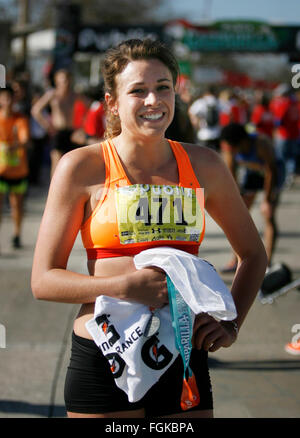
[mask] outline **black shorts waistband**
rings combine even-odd
[[[96,344],[93,340],[86,338],[80,336],[75,333],[73,329],[72,336],[72,340],[73,340],[78,343],[84,346],[89,347],[95,347],[97,350],[98,348]]]

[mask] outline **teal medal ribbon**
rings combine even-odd
[[[181,356],[183,361],[184,367],[184,379],[191,377],[193,373],[189,365],[191,352],[192,348],[192,344],[191,340],[193,331],[191,310],[184,300],[179,292],[176,288],[171,280],[167,274],[167,282],[170,310],[175,337],[175,345]]]
[[[170,310],[175,337],[175,345],[181,356],[183,361],[184,369],[183,382],[180,405],[183,411],[190,409],[200,403],[200,397],[195,377],[189,365],[192,348],[193,321],[192,312],[167,274],[167,282]]]

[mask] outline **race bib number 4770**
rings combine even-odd
[[[198,241],[203,230],[204,224],[204,211],[199,202],[202,197],[202,189],[196,189],[201,191],[200,197],[193,189],[167,185],[159,185],[137,184],[128,186],[116,188],[116,206],[119,231],[119,236],[121,244],[126,244],[152,241],[157,240]]]

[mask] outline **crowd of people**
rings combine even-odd
[[[264,195],[261,210],[265,223],[264,238],[269,264],[271,265],[278,233],[275,214],[278,204],[281,190],[292,185],[299,165],[300,153],[300,103],[299,96],[292,88],[283,83],[272,92],[261,90],[254,90],[251,94],[240,91],[230,90],[222,90],[218,95],[212,87],[208,87],[199,98],[190,105],[189,112],[196,134],[197,141],[220,152],[239,185],[242,196],[248,208],[252,206],[258,192],[264,190]],[[237,261],[234,256],[222,270],[224,272],[235,272]]]
[[[231,123],[236,123],[244,126],[250,134],[262,134],[271,140],[277,157],[283,159],[285,166],[285,183],[289,185],[293,182],[297,169],[300,153],[300,97],[296,90],[286,84],[281,84],[274,91],[258,90],[249,91],[224,89],[217,93],[213,87],[208,87],[201,96],[193,101],[189,108],[189,113],[195,129],[197,140],[203,144],[216,149],[220,148],[220,139],[222,128]]]
[[[272,91],[256,90],[246,90],[222,87],[208,86],[199,93],[198,87],[188,79],[180,76],[176,97],[175,113],[173,121],[165,133],[167,138],[206,146],[220,152],[234,175],[247,205],[250,209],[258,190],[265,188],[266,194],[262,209],[265,221],[265,240],[270,265],[274,250],[277,233],[275,210],[278,203],[280,189],[292,185],[299,166],[300,156],[300,99],[298,94],[286,84],[282,84]],[[59,70],[53,75],[52,84],[48,81],[44,88],[17,77],[6,88],[1,89],[0,106],[0,140],[1,144],[0,159],[0,215],[4,197],[8,194],[15,228],[12,240],[13,246],[18,249],[21,245],[21,231],[23,204],[28,184],[37,185],[41,183],[43,165],[50,165],[50,175],[52,176],[59,160],[65,153],[73,149],[102,140],[105,132],[106,119],[102,86],[92,87],[79,93],[69,70]],[[249,151],[241,157],[240,148],[232,138],[233,132],[228,136],[228,125],[240,135],[243,129],[242,137],[248,135],[252,145]],[[235,271],[237,259],[234,257],[223,268],[223,272]],[[260,152],[256,152],[256,144],[263,143],[273,156],[265,160],[263,148],[259,145]],[[263,178],[266,171],[269,176]]]
[[[102,90],[100,86],[96,89],[91,88],[82,93],[75,93],[70,72],[66,70],[58,70],[54,76],[54,83],[45,89],[37,85],[31,86],[25,79],[14,79],[4,88],[0,89],[0,221],[2,208],[7,195],[9,201],[14,227],[12,242],[13,247],[17,249],[22,246],[21,237],[24,203],[29,185],[38,185],[42,183],[44,166],[50,167],[50,175],[52,176],[58,162],[63,154],[75,148],[101,140],[104,134],[105,126],[105,119]]]

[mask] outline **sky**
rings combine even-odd
[[[200,22],[204,19],[208,19],[212,21],[224,19],[254,19],[275,24],[296,24],[300,25],[300,0],[180,0],[165,0],[166,7],[169,13],[173,14],[178,18],[184,18],[194,23]],[[167,18],[176,18],[170,16]]]

